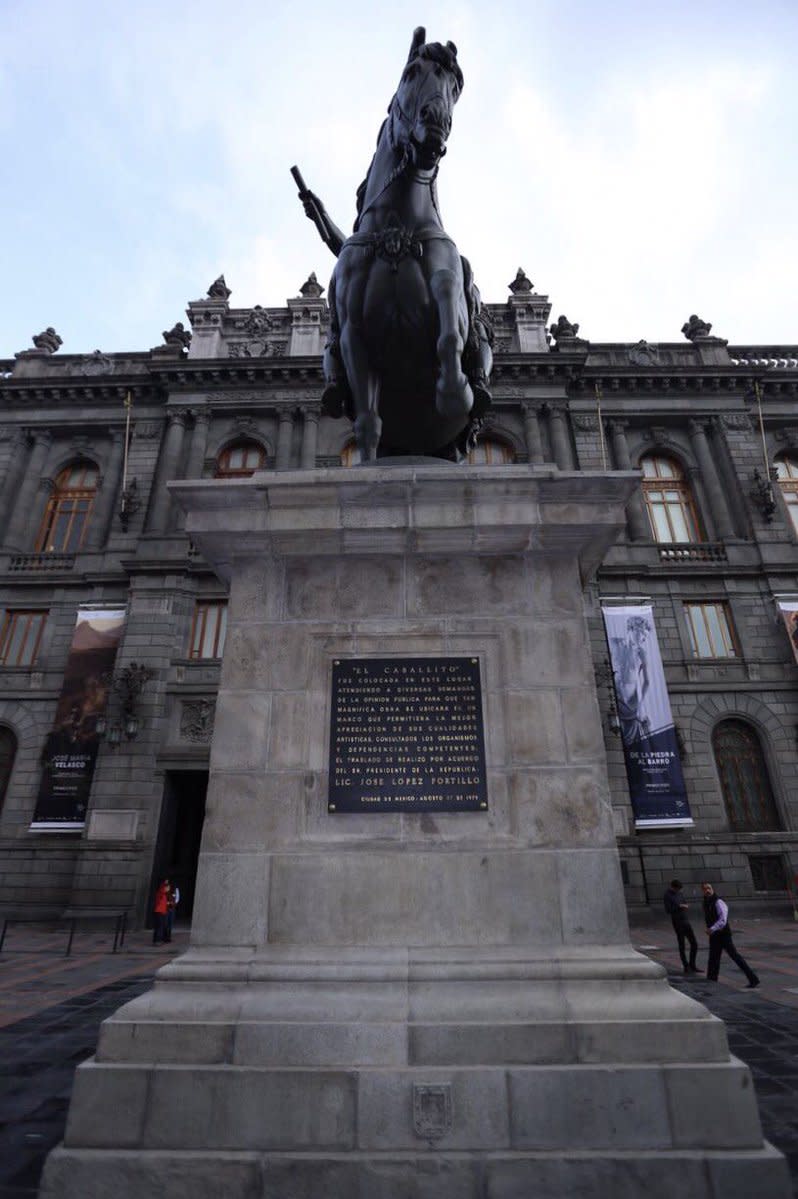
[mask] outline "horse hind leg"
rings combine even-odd
[[[382,422],[379,412],[379,378],[373,372],[369,372],[367,383],[367,403],[365,409],[359,412],[355,419],[354,424],[355,439],[363,462],[376,460],[382,429]]]
[[[459,301],[462,295],[462,287],[456,273],[449,269],[439,269],[430,276],[429,286],[437,307],[439,322],[439,334],[436,346],[439,366],[435,403],[439,413],[446,418],[467,417],[473,406],[474,399],[472,389],[462,369],[462,354],[464,347],[464,338],[459,321]]]

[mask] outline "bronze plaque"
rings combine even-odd
[[[370,658],[333,661],[328,811],[336,813],[461,811],[486,810],[487,796],[479,659],[475,658]]]

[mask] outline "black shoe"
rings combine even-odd
[[[689,968],[689,972],[696,974],[702,974],[705,972],[701,969],[694,965]]]
[[[755,980],[749,981],[747,985],[749,989],[757,988],[760,984],[760,981],[757,977]]]

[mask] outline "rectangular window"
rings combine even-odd
[[[752,878],[754,892],[780,891],[788,890],[787,874],[783,855],[762,855],[749,857],[749,862]]]
[[[223,654],[227,622],[227,601],[197,601],[194,612],[188,657],[194,659],[212,659],[221,658]]]
[[[44,611],[9,610],[5,613],[0,634],[0,665],[11,667],[24,667],[33,665],[36,660],[47,615]]]
[[[686,603],[685,611],[693,656],[701,658],[723,658],[738,656],[730,615],[725,603]]]

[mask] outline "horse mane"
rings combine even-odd
[[[413,56],[434,61],[454,75],[458,88],[458,95],[462,92],[464,81],[463,73],[457,61],[457,50],[455,45],[449,41],[445,46],[437,43],[427,43],[420,46],[408,61],[412,61]]]
[[[364,209],[365,200],[373,169],[377,151],[375,151],[365,177],[357,189],[356,198],[356,218],[352,232],[357,232]],[[389,116],[382,122],[377,140],[378,151],[387,127],[391,149],[397,151],[397,145],[393,129],[393,107],[395,99],[394,95],[388,109]],[[381,188],[381,192],[385,191],[405,169],[409,160],[409,146],[404,143],[398,162]]]

